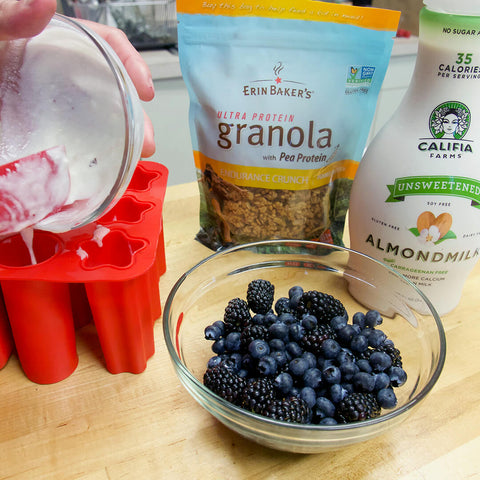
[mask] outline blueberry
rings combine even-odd
[[[225,347],[226,351],[232,352],[236,352],[240,350],[241,344],[241,336],[240,332],[231,332],[226,336],[225,341]]]
[[[315,389],[319,388],[322,383],[322,373],[319,369],[314,367],[315,368],[308,368],[303,377],[304,385]]]
[[[391,385],[395,387],[399,387],[401,386],[405,383],[407,379],[407,375],[405,371],[402,367],[393,366],[388,369],[386,373],[390,376]]]
[[[370,392],[374,391],[375,387],[375,376],[371,374],[364,372],[357,372],[353,377],[352,383],[357,390],[363,392]]]
[[[274,357],[273,357],[269,355],[266,355],[261,358],[260,359],[258,363],[258,370],[262,375],[266,376],[270,376],[275,374],[277,370],[277,363]]]
[[[280,339],[274,338],[269,341],[269,345],[271,350],[284,351],[285,351],[286,347],[284,341]]]
[[[275,387],[282,393],[284,394],[288,394],[293,387],[293,380],[292,376],[288,373],[286,372],[282,372],[275,378],[274,383]]]
[[[327,359],[334,359],[338,356],[342,349],[338,342],[333,339],[328,338],[321,343],[320,350],[321,354]]]
[[[245,369],[240,369],[237,373],[237,374],[239,377],[247,379],[249,376],[249,371]]]
[[[251,323],[257,325],[265,325],[265,315],[257,313],[257,314],[254,315],[251,320]]]
[[[288,294],[289,298],[291,298],[298,295],[302,295],[304,292],[303,288],[301,286],[295,285],[289,289]]]
[[[335,366],[334,364],[323,369],[322,374],[322,378],[326,383],[331,384],[336,384],[341,382],[341,372],[339,368],[340,367]]]
[[[330,321],[330,326],[336,331],[346,326],[347,324],[347,318],[344,316],[334,316]]]
[[[251,356],[256,359],[259,359],[264,356],[269,354],[270,352],[270,348],[267,342],[263,340],[257,339],[255,340],[254,340],[249,343],[248,350]]]
[[[336,408],[332,401],[325,397],[317,397],[315,407],[315,413],[319,419],[329,417],[334,417]]]
[[[365,315],[365,325],[368,327],[373,328],[378,325],[382,324],[383,320],[380,313],[378,311],[374,310],[369,310]]]
[[[307,330],[312,330],[317,326],[318,322],[317,318],[313,315],[306,315],[302,318],[301,322],[302,326]]]
[[[270,356],[275,359],[276,362],[278,367],[282,367],[288,363],[288,358],[287,360],[286,352],[281,350],[273,350],[275,351],[271,351]]]
[[[242,362],[243,356],[239,353],[232,353],[225,358],[223,362],[225,366],[231,370],[236,373],[239,371],[242,366]]]
[[[370,334],[374,331],[374,329],[365,327],[365,328],[362,329],[360,333],[361,334],[366,337],[368,338]]]
[[[278,317],[279,319],[279,321],[283,322],[288,325],[292,324],[297,322],[297,319],[293,314],[289,313],[283,313]]]
[[[355,362],[351,361],[345,361],[339,365],[339,368],[342,375],[342,380],[347,381],[351,381],[355,373],[356,373],[360,370],[358,366]]]
[[[356,353],[361,353],[367,350],[369,345],[368,339],[364,335],[360,334],[353,336],[350,345],[351,350]]]
[[[384,372],[382,372],[375,375],[375,390],[378,391],[387,387],[390,385],[390,379],[389,375]]]
[[[278,321],[274,323],[268,328],[269,335],[271,339],[276,338],[284,340],[288,338],[289,326],[284,323],[280,321]]]
[[[345,362],[353,362],[354,360],[354,356],[352,352],[348,349],[343,347],[341,351],[338,355],[336,359],[339,363],[340,364],[344,363]]]
[[[390,409],[395,407],[397,403],[397,399],[394,390],[389,387],[388,388],[384,388],[378,391],[377,396],[377,400],[379,404],[382,408]]]
[[[352,323],[358,325],[362,330],[365,326],[365,314],[362,312],[358,312],[354,314],[352,318]]]
[[[331,417],[324,417],[326,418],[322,418],[318,423],[320,425],[337,425],[338,422],[333,418]]]
[[[307,361],[308,365],[308,368],[312,368],[316,366],[317,364],[317,359],[315,355],[311,352],[306,351],[302,354],[302,358],[303,358]]]
[[[225,344],[225,338],[220,338],[213,343],[211,348],[214,353],[218,354],[222,354],[226,351]]]
[[[302,398],[307,404],[311,409],[315,404],[316,402],[316,393],[314,389],[310,387],[303,387],[300,391],[300,398]]]
[[[289,396],[298,397],[300,396],[300,391],[298,387],[294,386],[293,386],[289,392],[288,394]]]
[[[332,384],[330,388],[330,397],[333,403],[337,404],[338,403],[342,400],[344,399],[347,394],[347,392],[345,388],[340,384]]]
[[[292,310],[295,310],[297,307],[302,296],[302,294],[297,294],[290,297],[289,298],[289,305]]]
[[[291,354],[293,358],[297,357],[301,357],[303,350],[298,344],[298,343],[291,341],[293,342],[288,342],[286,345],[286,350]]]
[[[207,365],[208,368],[212,368],[220,364],[224,360],[219,356],[217,355],[212,357],[208,360]]]
[[[358,360],[357,360],[356,364],[360,371],[367,372],[365,373],[370,373],[372,372],[372,368],[368,360],[364,359],[360,359]]]
[[[330,366],[335,365],[336,365],[336,361],[333,359],[327,359],[320,355],[317,359],[317,366],[322,370]]]
[[[247,353],[243,355],[241,368],[249,371],[253,371],[256,365],[256,361],[254,360],[250,354]]]
[[[353,384],[348,382],[346,382],[341,384],[342,388],[347,392],[347,395],[349,395],[355,392],[355,390]]]
[[[290,340],[298,342],[304,335],[305,333],[305,328],[299,323],[294,323],[290,325],[289,326],[289,336]]]
[[[352,325],[348,324],[347,325],[341,328],[337,331],[337,338],[339,342],[340,343],[346,346],[350,345],[351,340],[354,334],[355,334],[355,330]]]
[[[225,333],[225,324],[222,320],[218,320],[214,322],[213,323],[212,325],[220,329],[220,330],[222,337]]]
[[[369,334],[368,339],[369,345],[374,348],[377,348],[381,346],[387,338],[385,333],[381,330],[375,329]]]
[[[374,372],[382,372],[388,369],[392,364],[392,360],[390,356],[386,353],[381,351],[375,351],[370,355],[369,362]]]
[[[214,325],[210,325],[205,328],[204,333],[205,339],[214,341],[219,339],[222,335],[221,333],[221,329]]]
[[[267,312],[269,313],[265,314],[264,321],[264,325],[268,327],[272,324],[278,321],[278,317],[272,312]]]
[[[303,376],[309,367],[309,365],[306,359],[301,357],[296,357],[298,358],[295,358],[289,362],[289,372],[294,376],[299,377],[303,377]]]

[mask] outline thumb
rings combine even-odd
[[[31,37],[41,32],[48,23],[55,12],[57,5],[55,0],[0,0],[0,40],[9,40],[17,38],[24,38]]]

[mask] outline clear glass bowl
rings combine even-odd
[[[119,58],[110,46],[94,32],[68,17],[55,14],[48,26],[38,35],[30,39],[21,39],[0,43],[0,52],[5,53],[0,59],[4,74],[0,73],[2,101],[0,105],[0,117],[2,128],[0,134],[0,153],[4,164],[59,145],[65,147],[70,179],[70,192],[66,204],[59,210],[37,223],[36,228],[57,232],[67,231],[94,221],[114,205],[126,189],[140,157],[143,143],[144,125],[143,109],[135,88]]]
[[[214,254],[193,267],[176,282],[166,301],[163,317],[163,329],[167,347],[176,373],[186,389],[198,403],[225,425],[245,437],[268,447],[292,452],[313,453],[336,449],[372,438],[399,424],[412,412],[431,390],[438,379],[444,365],[446,350],[445,334],[439,317],[428,299],[410,282],[387,266],[361,254],[348,249],[315,242],[278,240],[254,243],[230,248]],[[203,385],[203,377],[208,359],[212,356],[211,342],[204,339],[204,328],[223,317],[224,309],[230,299],[237,297],[245,298],[248,282],[258,278],[267,279],[275,285],[275,298],[288,295],[290,286],[299,285],[306,290],[319,290],[332,295],[342,301],[351,317],[356,312],[375,308],[377,299],[382,299],[378,306],[384,316],[381,328],[401,351],[404,368],[409,376],[407,382],[396,390],[398,404],[393,410],[383,410],[381,417],[360,422],[343,425],[326,426],[290,424],[268,419],[233,405],[213,393]],[[428,310],[429,314],[420,314],[410,306],[411,300]],[[363,305],[350,294],[350,288],[361,293]],[[407,285],[409,298],[403,300]],[[354,265],[361,265],[362,271],[357,270]]]

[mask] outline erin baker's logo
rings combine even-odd
[[[252,80],[246,85],[242,86],[242,92],[244,96],[270,96],[291,97],[307,99],[311,98],[314,92],[307,87],[305,83],[294,80],[284,75],[284,66],[282,62],[277,62],[272,69],[273,76],[268,78]]]
[[[430,158],[447,159],[457,159],[461,158],[463,153],[472,153],[472,141],[465,138],[470,126],[471,120],[471,113],[468,107],[463,103],[456,101],[448,101],[439,105],[431,112],[428,125],[431,138],[422,138],[417,148],[421,151],[429,152]]]

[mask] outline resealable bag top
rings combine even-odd
[[[220,3],[197,0],[177,0],[180,67],[190,98],[190,132],[201,197],[199,240],[214,250],[233,244],[276,238],[319,240],[341,245],[351,185],[368,136],[380,88],[386,72],[400,13],[388,10],[341,5],[311,0],[286,1],[278,0],[233,1]]]

